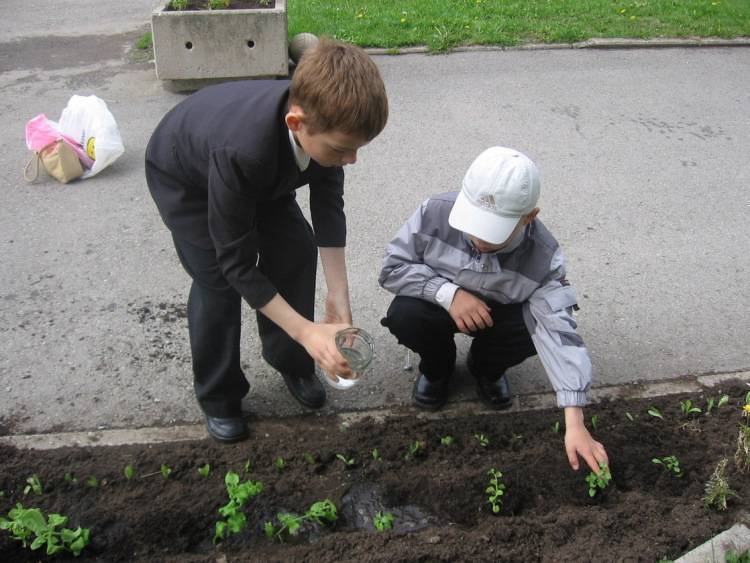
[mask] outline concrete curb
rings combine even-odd
[[[705,563],[722,562],[726,560],[726,553],[733,553],[736,555],[741,555],[750,549],[750,530],[744,524],[738,523],[679,558],[673,563]]]
[[[207,437],[203,424],[166,427],[156,427],[132,429],[114,429],[80,432],[21,435],[0,437],[0,444],[25,449],[43,450],[67,447],[84,447],[150,444],[203,439]],[[715,388],[731,383],[744,383],[750,387],[750,371],[682,377],[662,382],[606,386],[593,389],[589,393],[590,403],[596,403],[609,400],[646,398],[690,393],[715,392]],[[469,415],[488,414],[501,415],[556,407],[555,393],[548,392],[518,396],[510,408],[501,412],[486,409],[481,403],[473,401],[450,404],[443,410],[436,412],[417,412],[412,408],[378,409],[340,413],[336,416],[342,425],[350,425],[368,418],[382,422],[389,418],[414,417],[425,419],[443,419]],[[259,436],[265,433],[267,429],[283,426],[292,427],[303,417],[269,418],[252,421],[252,427]]]
[[[676,48],[723,47],[750,47],[750,38],[743,37],[730,39],[712,38],[667,38],[645,39],[619,38],[595,38],[580,42],[572,43],[551,43],[547,44],[533,43],[515,46],[489,45],[482,45],[460,46],[449,49],[447,53],[462,52],[496,51],[550,50],[571,49],[643,49]],[[414,46],[416,47],[393,48],[365,48],[367,53],[373,55],[427,54],[434,53],[427,46]]]

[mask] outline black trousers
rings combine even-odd
[[[196,398],[203,411],[210,416],[221,417],[239,416],[241,412],[241,401],[250,389],[240,364],[241,312],[241,296],[224,277],[213,249],[204,249],[173,237],[179,259],[192,280],[187,306],[188,322]],[[317,261],[317,250],[312,229],[304,217],[294,197],[290,196],[258,205],[259,260],[258,266],[274,285],[280,294],[296,311],[309,320],[313,320]],[[313,372],[313,361],[304,348],[293,340],[279,327],[261,313],[256,311],[257,323],[264,359],[276,370],[294,374]]]
[[[449,313],[440,306],[419,298],[396,296],[389,307],[386,318],[381,321],[397,339],[399,343],[420,355],[419,370],[432,382],[451,377],[456,363],[456,347],[454,337],[459,330]],[[481,377],[493,380],[498,378],[509,368],[536,354],[536,350],[523,320],[521,303],[506,305],[489,302],[494,326],[469,334],[473,338],[470,348],[473,366],[472,373],[475,377]]]

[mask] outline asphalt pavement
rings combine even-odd
[[[385,244],[421,201],[431,194],[456,189],[473,158],[491,144],[516,147],[536,161],[542,172],[541,216],[566,250],[570,278],[580,296],[579,329],[591,352],[597,387],[748,370],[750,366],[749,226],[750,200],[750,48],[712,48],[496,50],[436,55],[375,56],[389,93],[391,115],[385,132],[361,151],[359,163],[347,169],[348,265],[355,323],[374,334],[377,360],[361,385],[350,391],[330,391],[326,413],[408,405],[413,373],[403,371],[404,352],[379,322],[392,296],[378,287],[377,276]],[[160,116],[185,96],[165,90],[148,61],[137,62],[129,53],[136,39],[146,30],[155,1],[84,0],[59,11],[52,0],[6,0],[0,28],[0,181],[0,430],[7,434],[169,425],[201,419],[194,397],[184,310],[189,280],[177,261],[168,233],[150,199],[143,174],[143,151]],[[21,173],[30,155],[24,144],[24,123],[41,112],[56,120],[72,94],[94,94],[105,100],[119,125],[126,151],[115,164],[93,179],[62,185],[49,178],[27,185]],[[246,406],[263,417],[303,412],[287,392],[280,376],[262,361],[251,309],[244,307],[243,366],[252,387]],[[522,395],[551,389],[539,361],[530,360],[509,372],[513,390]],[[475,394],[462,362],[468,341],[460,336],[454,402],[473,400]],[[306,205],[306,188],[298,197]]]

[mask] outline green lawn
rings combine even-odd
[[[400,0],[288,0],[289,36],[305,31],[333,37],[363,46],[391,48],[424,45],[438,51],[461,45],[517,45],[532,42],[546,43],[575,42],[595,37],[621,37],[644,38],[667,37],[731,37],[750,36],[750,0]]]

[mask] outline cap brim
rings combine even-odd
[[[449,222],[450,226],[491,244],[500,244],[506,242],[515,229],[521,217],[504,217],[478,207],[470,202],[463,192],[459,192],[449,216]]]

